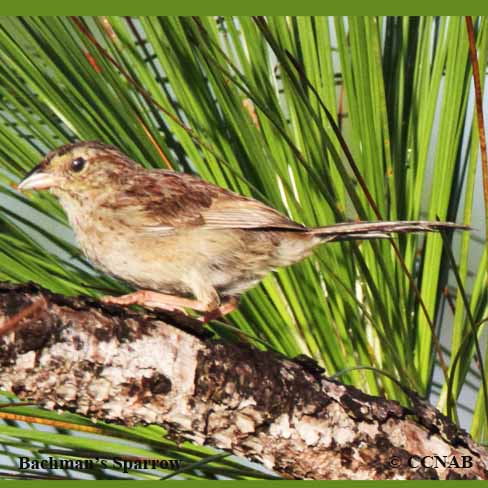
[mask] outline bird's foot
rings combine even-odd
[[[239,301],[238,297],[231,297],[224,303],[216,307],[211,307],[209,311],[209,304],[200,302],[196,300],[168,295],[146,290],[140,290],[129,294],[116,297],[112,296],[106,296],[101,299],[105,304],[130,305],[136,305],[172,312],[176,311],[185,313],[184,308],[192,309],[204,313],[198,320],[203,323],[220,318],[232,312],[237,308]]]
[[[236,310],[238,306],[239,302],[239,297],[230,297],[227,301],[218,307],[206,313],[198,319],[203,323],[207,323],[213,320],[218,319]]]
[[[110,304],[127,305],[136,305],[168,311],[177,311],[184,312],[184,308],[188,308],[204,312],[205,310],[204,306],[199,302],[195,300],[163,294],[146,290],[140,290],[129,294],[117,297],[111,296],[106,296],[101,299],[104,303]]]

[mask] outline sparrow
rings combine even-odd
[[[187,308],[202,312],[204,321],[222,316],[236,309],[239,297],[271,271],[297,262],[308,256],[316,246],[337,241],[391,237],[390,233],[403,233],[468,227],[454,223],[421,221],[365,222],[344,223],[313,228],[298,223],[260,201],[240,195],[189,174],[159,169],[146,169],[113,146],[94,141],[67,144],[51,152],[27,174],[18,186],[19,190],[48,190],[57,197],[67,216],[82,251],[95,267],[132,285],[138,291],[118,297],[103,297],[106,303],[125,305],[133,304],[173,311]]]

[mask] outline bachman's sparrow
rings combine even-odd
[[[207,319],[225,314],[235,309],[238,297],[261,280],[271,270],[297,262],[309,255],[315,246],[334,241],[388,237],[391,232],[402,233],[466,227],[457,224],[419,221],[346,223],[315,228],[310,228],[291,220],[286,216],[258,201],[232,192],[188,174],[156,169],[145,169],[130,159],[115,147],[97,142],[79,142],[63,146],[53,151],[23,179],[18,188],[22,190],[49,190],[57,197],[66,212],[82,250],[96,267],[135,286],[139,291],[120,297],[105,297],[105,302],[121,304],[137,304],[170,310],[188,308],[203,312]]]

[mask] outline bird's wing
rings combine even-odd
[[[233,228],[250,229],[266,228],[275,229],[305,230],[305,227],[291,220],[286,216],[258,201],[241,197],[225,196],[214,200],[210,208],[203,210],[201,214],[203,218],[205,227],[217,229]]]
[[[143,232],[162,234],[171,233],[178,229],[198,226],[210,229],[270,229],[307,230],[304,226],[293,221],[284,215],[260,202],[221,188],[188,174],[157,170],[146,170],[135,175],[125,184],[123,189],[111,197],[109,206],[116,210],[117,217],[125,224],[138,228]]]

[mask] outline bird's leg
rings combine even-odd
[[[232,312],[237,308],[239,301],[239,297],[230,297],[223,303],[219,305],[218,301],[207,302],[164,294],[147,290],[140,290],[135,292],[117,297],[111,296],[106,296],[101,299],[104,303],[110,304],[127,305],[138,305],[168,311],[185,311],[182,309],[187,308],[202,312],[205,312],[203,316],[198,319],[205,324],[212,320],[220,318]]]
[[[239,302],[239,297],[231,297],[223,303],[218,307],[211,310],[204,314],[199,320],[203,322],[203,323],[207,323],[212,320],[220,318],[236,310],[238,306]]]
[[[208,306],[196,300],[169,295],[146,290],[140,290],[129,294],[117,297],[111,296],[106,296],[102,298],[102,302],[110,304],[129,305],[137,305],[160,309],[168,311],[182,311],[183,308],[188,308],[199,311],[204,312],[208,311]]]

